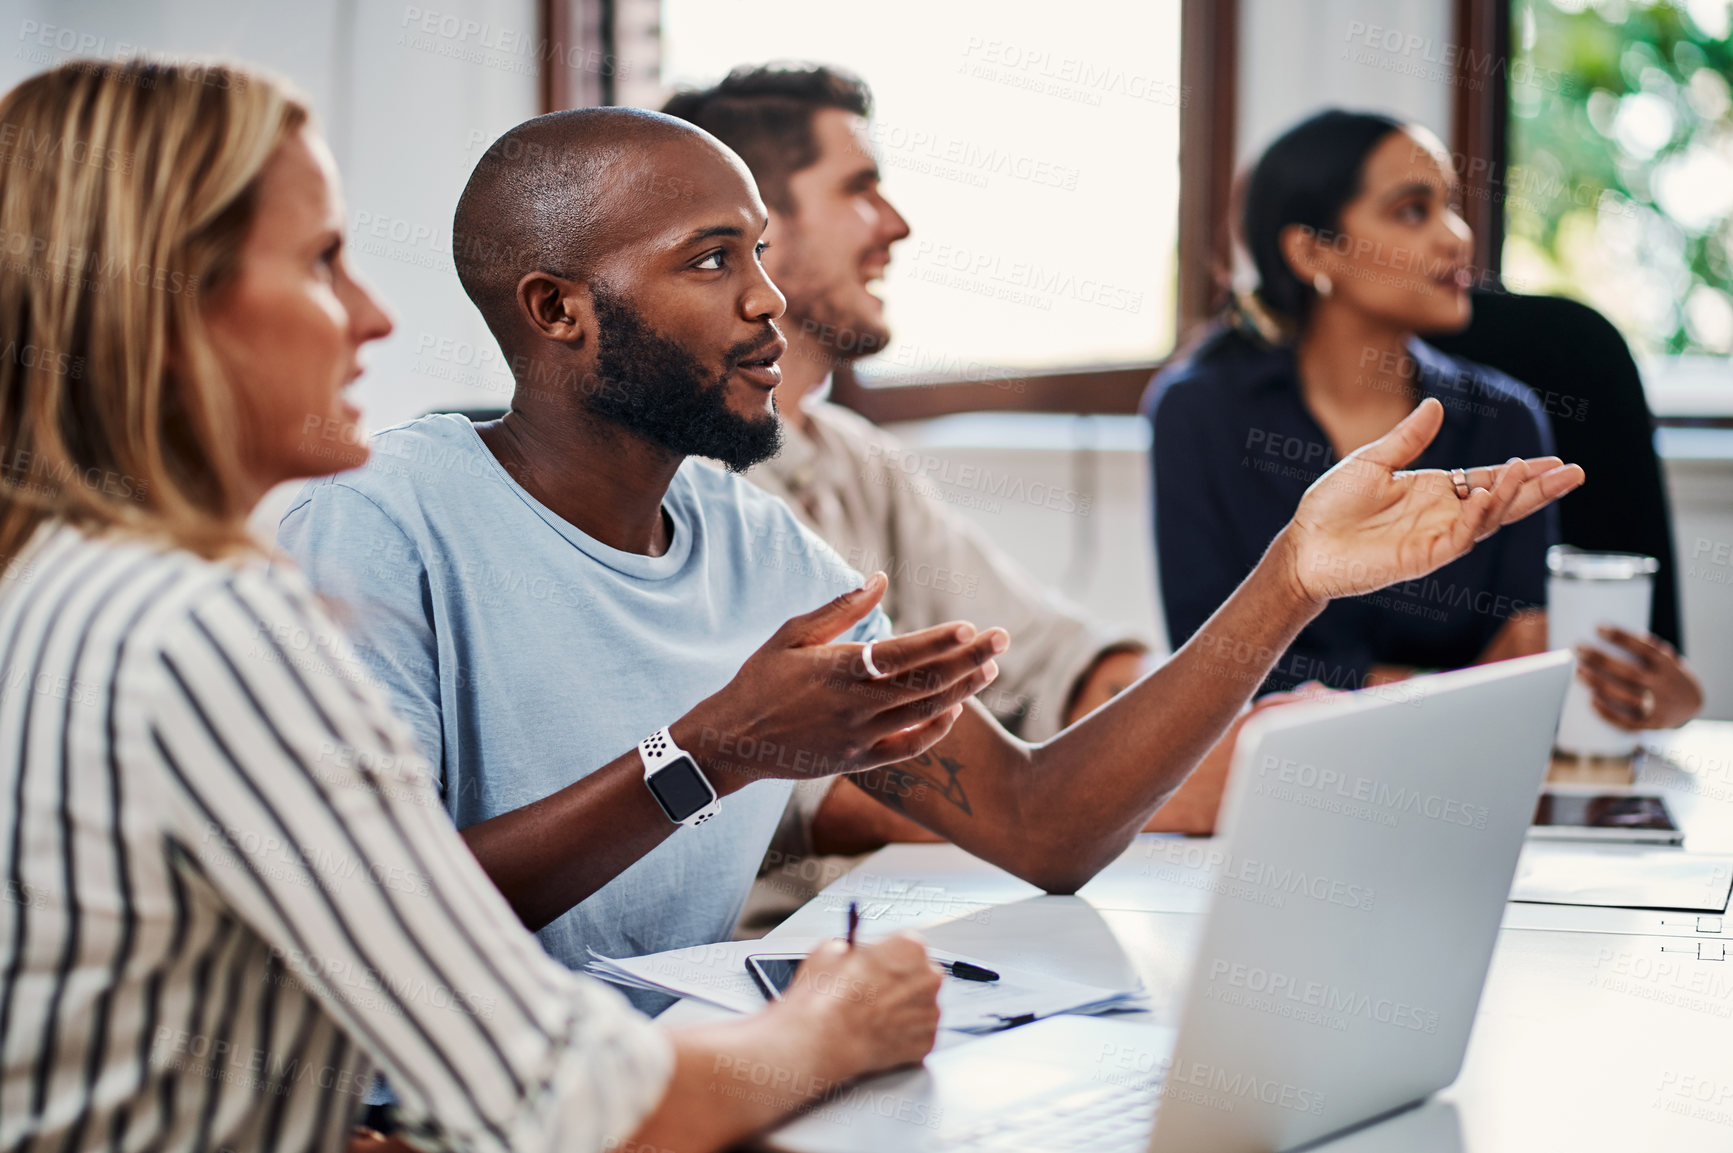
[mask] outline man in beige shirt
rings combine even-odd
[[[977,524],[950,508],[922,477],[908,475],[898,464],[913,455],[897,439],[850,410],[811,394],[781,408],[786,436],[780,454],[745,474],[759,487],[782,498],[804,523],[833,545],[850,565],[861,572],[885,571],[891,580],[883,608],[901,628],[917,629],[955,619],[978,618],[1007,628],[1016,644],[999,659],[1000,678],[978,697],[1008,730],[1030,742],[1044,740],[1137,678],[1148,646],[1136,633],[1096,622],[1079,607],[1041,585],[995,545]],[[787,373],[778,394],[792,386]]]
[[[1146,669],[1149,645],[1135,633],[1094,621],[1083,610],[1037,582],[980,530],[899,466],[908,451],[884,430],[821,397],[834,366],[882,349],[889,337],[882,303],[868,288],[889,262],[891,246],[909,235],[907,223],[880,193],[878,165],[866,141],[871,94],[860,80],[824,67],[738,69],[715,88],[676,95],[663,110],[698,124],[737,152],[751,169],[770,213],[763,264],[789,302],[782,326],[789,343],[775,400],[786,431],[780,454],[746,473],[752,482],[782,499],[859,571],[885,570],[891,581],[882,607],[901,630],[966,618],[1005,627],[1015,642],[999,660],[1000,678],[979,698],[1011,732],[1029,741],[1043,741],[1135,681]],[[821,848],[864,850],[892,840],[933,840],[926,831],[834,778],[799,785],[783,830],[767,859],[771,893],[761,884],[747,917],[759,924],[837,873],[843,863],[816,864],[808,857]]]

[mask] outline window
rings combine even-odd
[[[1733,3],[1728,0],[1514,0],[1511,11],[1513,60],[1509,75],[1509,174],[1505,191],[1506,237],[1502,260],[1506,281],[1518,292],[1560,292],[1589,302],[1617,324],[1640,357],[1725,356],[1733,352],[1733,106],[1728,83],[1733,74]]]
[[[712,83],[734,65],[791,58],[833,64],[858,72],[874,89],[875,127],[885,194],[909,221],[913,235],[895,247],[883,290],[894,338],[884,352],[859,364],[862,377],[982,379],[1059,367],[1153,361],[1171,349],[1174,338],[1180,111],[1187,95],[1180,82],[1180,0],[1091,0],[1064,6],[1033,0],[964,6],[924,0],[888,0],[845,8],[803,0],[663,0],[662,77],[668,86]]]

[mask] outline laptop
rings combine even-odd
[[[1271,710],[1248,721],[1239,741],[1222,809],[1222,860],[1175,1029],[1110,1018],[1060,1016],[942,1049],[918,1067],[862,1081],[767,1136],[767,1146],[788,1153],[865,1153],[869,1150],[1076,1150],[1247,1153],[1292,1149],[1406,1109],[1457,1078],[1518,859],[1542,783],[1574,660],[1562,650]]]

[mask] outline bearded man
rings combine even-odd
[[[864,582],[775,499],[694,455],[746,469],[775,450],[784,299],[758,260],[769,216],[744,163],[708,133],[658,113],[602,107],[551,114],[521,124],[488,148],[458,203],[453,235],[458,273],[517,378],[510,412],[489,424],[435,415],[377,434],[367,467],[310,484],[280,526],[279,539],[325,596],[346,604],[358,647],[437,768],[446,806],[482,867],[547,948],[567,965],[727,939],[795,780],[849,773],[873,801],[1048,891],[1071,892],[1118,856],[1227,728],[1278,656],[1329,599],[1420,576],[1577,485],[1582,471],[1551,458],[1450,473],[1402,470],[1438,429],[1442,410],[1432,401],[1318,482],[1247,581],[1174,657],[1105,706],[1037,746],[1012,737],[971,697],[993,681],[1010,640],[1003,629],[951,622],[896,638],[878,606],[883,574]]]

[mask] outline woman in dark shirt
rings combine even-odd
[[[1240,231],[1259,280],[1194,351],[1155,378],[1144,406],[1154,428],[1155,526],[1166,620],[1173,645],[1182,644],[1245,577],[1316,478],[1349,453],[1383,435],[1427,396],[1436,396],[1446,409],[1443,426],[1414,467],[1471,459],[1491,463],[1552,453],[1549,425],[1531,390],[1492,369],[1445,355],[1415,335],[1461,331],[1470,321],[1471,232],[1453,207],[1458,187],[1449,155],[1433,133],[1386,117],[1331,110],[1304,121],[1276,140],[1256,164],[1247,187]],[[1426,578],[1332,604],[1301,634],[1266,682],[1266,691],[1314,682],[1354,689],[1405,677],[1418,670],[1457,667],[1538,652],[1545,647],[1545,550],[1558,536],[1551,508]],[[1588,648],[1579,651],[1582,675],[1603,718],[1628,729],[1676,727],[1701,709],[1702,689],[1674,649],[1657,638],[1603,630],[1631,659]]]
[[[1330,111],[1298,124],[1269,148],[1250,176],[1241,226],[1260,284],[1196,350],[1155,378],[1145,407],[1154,427],[1155,522],[1162,593],[1171,642],[1182,644],[1246,576],[1315,479],[1349,453],[1389,431],[1426,396],[1436,396],[1445,408],[1444,426],[1413,467],[1428,468],[1466,459],[1491,464],[1553,452],[1544,414],[1528,388],[1487,368],[1448,357],[1418,340],[1416,332],[1460,328],[1469,319],[1470,232],[1452,205],[1457,189],[1448,154],[1432,134],[1385,117]],[[1338,688],[1358,688],[1428,669],[1457,667],[1544,649],[1545,551],[1556,539],[1556,519],[1549,510],[1422,580],[1332,604],[1302,633],[1266,682],[1267,691],[1317,681]]]

